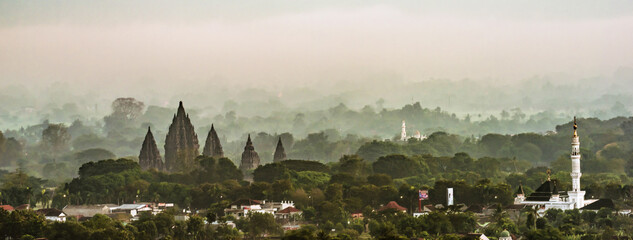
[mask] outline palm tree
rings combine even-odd
[[[529,206],[525,208],[525,209],[527,213],[532,215],[533,216],[532,223],[534,229],[536,229],[536,221],[538,217],[538,206],[534,205],[536,206]]]

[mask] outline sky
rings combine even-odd
[[[505,83],[516,82],[536,76],[566,74],[573,78],[609,76],[621,68],[633,68],[633,4],[629,1],[595,1],[587,0],[567,1],[389,1],[203,1],[2,1],[0,5],[0,85],[22,84],[45,85],[62,82],[78,88],[105,89],[134,92],[147,88],[162,91],[188,86],[211,87],[218,85],[249,85],[270,88],[293,86],[319,86],[325,82],[347,81],[360,84],[376,75],[397,76],[405,81],[420,81],[443,78],[457,80],[466,78]]]

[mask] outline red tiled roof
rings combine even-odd
[[[395,209],[400,211],[404,211],[408,210],[406,208],[399,205],[394,201],[390,201],[388,204],[380,208],[379,211],[383,211],[387,209]]]
[[[300,212],[302,211],[293,207],[288,207],[284,209],[277,212],[278,213],[287,213]]]
[[[0,205],[0,208],[5,210],[8,211],[13,211],[14,209],[12,206],[8,205]]]

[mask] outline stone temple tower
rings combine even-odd
[[[203,149],[203,156],[218,158],[220,158],[224,157],[224,155],[222,147],[218,136],[214,128],[214,125],[212,124],[211,128],[208,134],[205,145]]]
[[[197,167],[196,157],[199,155],[199,149],[198,138],[190,119],[183,106],[182,102],[180,102],[177,112],[174,116],[165,140],[165,167],[167,171],[176,172],[180,171],[184,172],[188,172]]]
[[[260,163],[260,159],[257,152],[255,150],[253,145],[249,133],[246,145],[244,148],[244,152],[242,154],[240,168],[244,173],[248,170],[254,169],[258,167]]]
[[[406,127],[405,120],[402,121],[401,137],[401,141],[405,141],[407,140],[406,137],[407,139],[406,131]]]
[[[574,122],[573,126],[574,130],[572,138],[572,147],[571,156],[572,168],[570,173],[572,180],[572,191],[568,191],[569,200],[574,203],[574,208],[580,208],[584,207],[584,199],[585,191],[581,191],[580,183],[580,179],[582,175],[580,165],[580,161],[581,155],[579,145],[580,147],[579,137],[577,133],[577,127],[576,119],[574,116]]]
[[[280,136],[279,138],[276,149],[273,156],[273,162],[280,162],[284,160],[286,160],[286,155],[285,150],[282,143],[281,138]]]
[[[148,131],[144,140],[142,146],[139,156],[139,164],[143,170],[152,169],[163,170],[163,164],[162,159],[154,138],[152,133],[150,127],[148,127]]]

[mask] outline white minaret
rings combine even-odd
[[[572,179],[572,191],[568,191],[569,198],[571,202],[574,202],[574,208],[580,208],[584,207],[584,199],[585,191],[581,191],[580,183],[580,179],[582,174],[580,168],[580,158],[581,158],[579,146],[580,146],[579,138],[577,132],[577,126],[576,119],[574,116],[574,126],[573,124],[574,131],[572,139],[572,148],[571,157],[572,167],[570,175]]]
[[[401,137],[401,141],[406,141],[406,127],[405,120],[403,120],[402,123]]]

